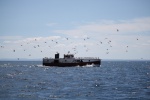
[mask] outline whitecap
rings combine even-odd
[[[4,66],[7,66],[7,64],[4,64]]]
[[[6,74],[7,76],[11,76],[12,77],[14,75],[10,74]]]
[[[92,65],[90,65],[80,66],[78,65],[74,67],[94,67],[93,63]]]
[[[95,65],[94,64],[88,65],[88,64],[84,66],[80,66],[83,67],[94,67]]]
[[[50,68],[45,68],[44,71],[48,70]]]
[[[86,65],[85,67],[94,67],[94,64],[90,65]]]
[[[23,67],[27,67],[29,65],[23,65]]]
[[[36,67],[45,67],[42,65],[36,65]]]

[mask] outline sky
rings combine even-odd
[[[75,54],[75,57],[98,57],[102,59],[127,59],[132,60],[136,59],[141,60],[141,59],[150,60],[150,1],[148,0],[0,0],[0,60],[5,59],[41,59],[44,57],[54,57],[55,53],[59,52],[61,58],[65,54],[72,53],[70,54]]]

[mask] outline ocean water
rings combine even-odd
[[[80,67],[50,67],[42,66],[42,62],[38,61],[17,61],[19,62],[12,61],[6,62],[8,61],[1,61],[0,64],[0,100],[150,100],[150,61],[102,61],[102,65],[99,67],[88,66]]]

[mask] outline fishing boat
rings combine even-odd
[[[80,66],[93,65],[99,67],[101,64],[101,59],[100,59],[97,57],[74,57],[74,55],[72,54],[64,54],[64,58],[59,58],[59,53],[57,53],[56,55],[55,53],[55,58],[49,58],[47,57],[43,58],[43,66],[52,66],[65,67],[69,67]]]

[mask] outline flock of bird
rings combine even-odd
[[[107,38],[104,39],[107,41],[102,41],[98,41],[97,45],[103,45],[104,43],[105,42],[105,43],[108,42],[107,43],[110,48],[107,48],[106,50],[106,54],[107,54],[111,53],[109,51],[111,47],[114,47],[111,45],[112,41]],[[78,53],[77,46],[75,46],[71,49],[75,52],[73,53],[76,54]],[[84,44],[83,48],[84,47],[85,48],[85,52],[88,52],[90,50],[87,45]],[[37,44],[32,47],[34,48],[40,48],[40,46],[41,45]],[[89,41],[87,40],[91,39],[91,37],[87,37],[82,40],[84,41]],[[55,43],[55,45],[59,44],[59,42],[54,40],[52,40],[50,41]],[[129,52],[128,51],[129,46],[127,44],[125,52]],[[70,40],[72,40],[67,37],[64,39],[68,41]],[[39,40],[35,38],[34,41],[35,42],[37,42]],[[13,52],[16,52],[18,50],[14,49],[13,48]],[[44,44],[48,44],[47,40],[46,42],[45,40]],[[28,42],[25,44],[29,45],[31,43]],[[22,47],[25,45],[23,44],[19,45]],[[70,51],[67,52],[68,54],[73,52]],[[4,47],[5,46],[1,46],[2,50]],[[28,54],[28,56],[33,56],[30,54]],[[117,32],[119,32],[119,29],[117,29]],[[40,50],[41,53],[44,51]],[[26,49],[22,50],[25,51],[26,51]],[[50,47],[51,49],[51,46],[47,46]],[[18,60],[20,59],[18,58],[17,58]],[[135,39],[138,40],[140,39]]]

